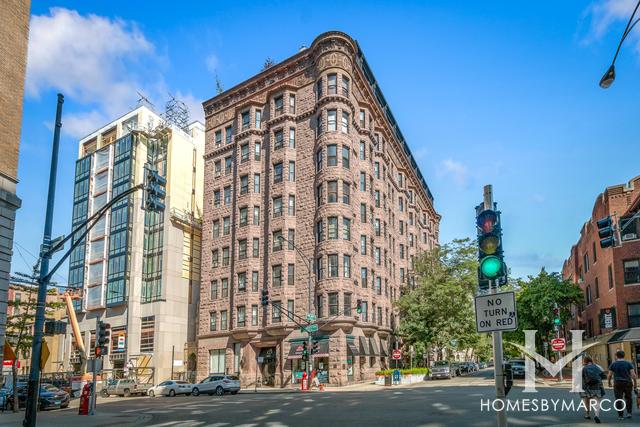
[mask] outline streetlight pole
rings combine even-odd
[[[630,17],[617,48],[615,55],[610,66],[601,79],[599,85],[601,88],[606,89],[610,87],[613,83],[615,79],[615,62],[620,51],[622,44],[633,28],[640,20],[640,17],[634,21],[633,20],[638,9],[640,5],[640,0],[639,0],[635,7],[633,12]]]

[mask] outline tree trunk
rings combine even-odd
[[[13,379],[12,377],[13,393],[13,411],[14,413],[19,411],[19,404],[17,388],[17,356],[16,354],[16,359],[14,359],[12,369]]]

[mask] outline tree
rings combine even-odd
[[[429,348],[437,350],[439,359],[443,349],[472,348],[480,343],[481,338],[476,332],[473,298],[477,287],[477,246],[469,238],[456,240],[424,253],[415,263],[416,279],[415,287],[407,289],[396,303],[402,319],[399,332],[406,344],[411,344],[419,348]]]
[[[6,331],[6,338],[14,350],[18,360],[20,354],[25,359],[29,358],[33,343],[33,328],[35,321],[35,313],[37,305],[37,295],[38,289],[36,283],[18,279],[19,283],[12,283],[11,285],[15,290],[20,291],[20,299],[15,297],[6,303],[12,310],[12,314],[7,316]],[[45,305],[45,318],[49,319],[53,318],[54,312],[65,305],[60,301],[47,301]],[[18,402],[17,389],[17,359],[13,364],[12,369],[12,382],[14,398],[14,402]],[[48,289],[48,295],[57,295],[56,289]],[[18,412],[18,405],[14,404],[14,412]],[[30,277],[25,275],[19,275],[23,277]]]
[[[571,316],[571,305],[581,305],[584,301],[584,294],[578,285],[562,278],[559,273],[547,273],[543,267],[538,275],[518,280],[516,286],[516,298],[518,317],[518,330],[505,334],[505,340],[524,343],[524,330],[537,330],[536,337],[536,342],[538,349],[542,346],[542,341],[550,338],[554,334],[553,314],[554,303],[559,304],[561,324],[565,324]]]

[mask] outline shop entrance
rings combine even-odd
[[[276,362],[276,347],[269,347],[261,349],[259,357],[259,362],[261,359],[261,365],[262,385],[271,387],[275,386]]]

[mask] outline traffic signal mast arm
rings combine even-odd
[[[315,322],[313,323],[299,316],[285,308],[280,305],[277,306],[281,313],[286,312],[289,316],[290,320],[292,320],[297,325],[302,328],[305,328],[315,323],[318,325],[318,328],[321,328],[334,320],[339,317],[344,315],[344,313],[348,310],[344,310],[329,318],[325,322],[321,323]],[[302,320],[302,321],[307,323],[304,325],[296,321],[291,317],[295,317]],[[349,312],[353,309],[351,306]],[[357,310],[358,306],[355,307]]]
[[[310,325],[311,323],[307,320],[285,308],[283,308],[281,304],[275,306],[271,303],[272,307],[277,307],[280,312],[280,313],[285,312],[289,317],[289,319],[293,321],[297,325],[302,328],[306,328],[305,327]],[[306,326],[300,323],[293,319],[293,317],[295,317],[302,320],[302,321],[306,322]]]

